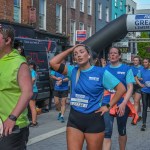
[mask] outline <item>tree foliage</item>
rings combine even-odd
[[[144,43],[140,42],[137,44],[138,51],[138,55],[142,58],[150,58],[150,52],[148,52],[148,48],[150,48],[150,42],[144,42],[146,43],[142,42]],[[141,38],[150,38],[148,32],[143,32],[142,31],[140,39]]]

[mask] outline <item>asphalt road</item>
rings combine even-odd
[[[54,108],[48,113],[42,114],[38,116],[38,118],[39,126],[35,128],[30,128],[30,136],[28,144],[28,150],[67,150],[66,141],[66,133],[65,135],[66,124],[67,120],[65,123],[61,123],[57,120],[56,119],[57,113],[55,109]],[[150,150],[150,112],[148,112],[147,124],[147,128],[146,131],[140,131],[140,130],[142,123],[143,122],[139,122],[136,126],[131,125],[131,118],[128,119],[127,130],[128,139],[127,144],[126,150]],[[114,127],[112,141],[112,150],[119,150],[118,139],[118,134],[117,129],[116,122],[115,120]],[[69,105],[68,107],[65,116],[66,121],[69,113]],[[83,150],[86,150],[86,143],[84,143]]]

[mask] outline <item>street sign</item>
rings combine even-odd
[[[85,41],[87,36],[86,37],[87,33],[86,30],[76,30],[76,41],[81,42]]]
[[[117,42],[113,43],[113,46],[118,47],[128,47],[128,45],[129,47],[128,42]]]

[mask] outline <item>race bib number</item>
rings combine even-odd
[[[146,81],[145,84],[146,87],[150,87],[150,81]]]
[[[79,107],[87,108],[88,106],[89,98],[87,96],[83,95],[76,94],[75,96],[77,97],[72,97],[70,102],[70,106],[71,105]]]

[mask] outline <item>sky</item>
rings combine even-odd
[[[150,0],[132,0],[137,3],[137,9],[150,9]]]

